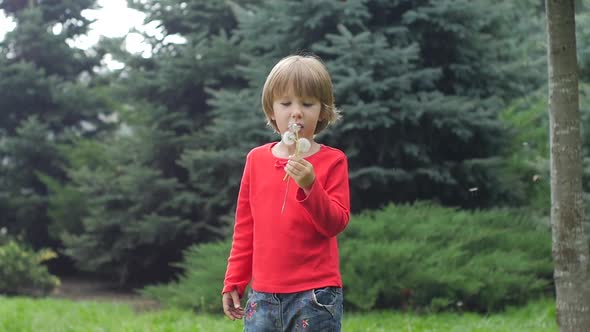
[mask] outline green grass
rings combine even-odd
[[[187,311],[167,310],[137,313],[128,305],[86,302],[74,302],[65,300],[43,299],[13,298],[0,297],[0,331],[5,332],[143,332],[195,332],[199,331],[230,332],[242,332],[242,321],[232,322],[220,316],[195,314]],[[426,332],[442,331],[463,332],[535,332],[556,331],[554,302],[548,300],[531,303],[527,307],[510,309],[503,313],[489,316],[470,314],[441,314],[423,315],[394,312],[346,313],[343,325],[343,332],[377,332],[381,331]]]

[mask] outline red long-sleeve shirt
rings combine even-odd
[[[287,160],[275,157],[271,150],[275,143],[270,143],[250,150],[247,156],[238,197],[232,246],[222,293],[237,289],[241,297],[248,283],[252,280],[252,288],[258,291],[273,293],[289,293],[330,286],[342,286],[339,264],[338,246],[336,236],[348,225],[350,205],[347,157],[340,150],[322,145],[319,151],[305,158],[313,165],[316,178],[307,197],[292,179],[288,178],[289,183],[282,180],[285,174],[284,167]],[[283,201],[287,190],[287,199],[282,213]]]

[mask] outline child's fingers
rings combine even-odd
[[[289,163],[285,168],[286,173],[288,174],[295,179],[297,179],[305,176],[311,172],[311,169],[301,164],[295,163]]]
[[[244,315],[244,313],[243,309],[234,308],[230,308],[230,315],[231,313],[232,320],[237,319],[242,319]]]
[[[239,295],[236,290],[231,292],[223,294],[223,307],[224,313],[230,320],[240,319],[243,317],[244,313],[243,309],[241,308]]]
[[[298,172],[302,170],[303,169],[302,165],[295,161],[289,161],[286,166],[286,169],[290,170],[293,172]]]
[[[291,159],[287,164],[285,168],[286,173],[294,179],[301,188],[305,189],[309,189],[315,178],[314,170],[313,165],[304,159]]]
[[[293,160],[288,162],[287,165],[288,167],[292,167],[292,169],[295,173],[299,173],[303,174],[312,173],[313,171],[313,165],[304,159],[300,159],[302,160]]]
[[[294,168],[292,166],[287,165],[284,169],[287,175],[294,179],[296,178],[296,174],[294,172]]]
[[[237,309],[241,309],[241,307],[239,295],[236,291],[234,291],[230,293],[233,301],[234,308]]]
[[[287,164],[292,166],[299,170],[302,170],[310,168],[312,164],[307,161],[307,160],[300,158],[298,159],[290,159]]]
[[[223,297],[223,309],[224,313],[229,319],[234,320],[235,318],[231,309],[232,309],[231,301],[232,302],[230,295],[229,297],[228,294],[224,294]]]

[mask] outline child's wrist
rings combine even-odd
[[[307,196],[311,191],[313,186],[313,185],[315,181],[315,180],[314,178],[308,186],[301,187],[301,188]]]

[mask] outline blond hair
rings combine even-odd
[[[270,126],[277,132],[279,132],[276,121],[271,118],[273,114],[273,102],[275,98],[284,95],[292,87],[297,97],[303,98],[310,97],[319,100],[321,106],[320,116],[315,130],[315,134],[319,133],[329,125],[340,119],[340,112],[335,106],[334,102],[333,87],[330,75],[321,60],[315,56],[309,55],[293,55],[284,58],[275,65],[269,74],[264,85],[262,93],[262,109],[266,115],[267,123]]]

